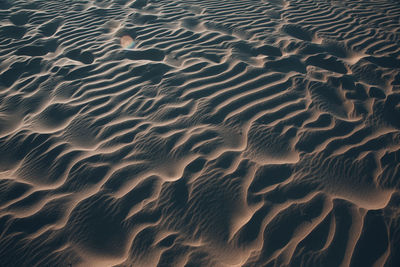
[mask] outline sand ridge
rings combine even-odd
[[[397,1],[255,0],[156,1],[152,0],[0,0],[0,266],[345,266],[400,266],[399,206],[400,200],[400,6]]]

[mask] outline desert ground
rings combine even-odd
[[[400,266],[400,2],[395,0],[116,0],[0,0],[0,267],[32,266],[197,267],[219,266],[390,267]]]

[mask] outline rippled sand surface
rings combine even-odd
[[[381,266],[400,267],[400,2],[393,0],[364,1],[296,0],[45,0],[0,0],[0,266],[186,266],[325,266]]]

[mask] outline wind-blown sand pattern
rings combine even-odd
[[[0,0],[0,266],[325,266],[400,266],[400,2],[395,0],[366,1],[294,0],[160,0]]]

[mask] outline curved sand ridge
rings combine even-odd
[[[400,266],[399,206],[400,202],[400,7],[398,1],[280,1],[222,1],[80,0],[60,1],[56,0],[4,1],[0,3],[0,265],[9,266]]]

